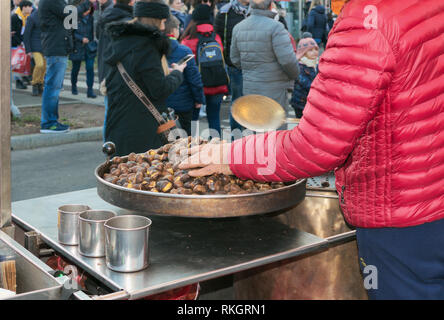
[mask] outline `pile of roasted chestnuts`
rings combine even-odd
[[[181,139],[173,143],[168,144],[156,150],[150,150],[141,154],[130,153],[126,159],[121,157],[115,157],[110,160],[109,170],[104,174],[103,179],[110,183],[127,188],[145,191],[186,195],[224,195],[245,194],[263,192],[284,187],[286,184],[278,182],[272,183],[255,182],[251,180],[242,180],[234,176],[216,174],[206,177],[191,177],[186,170],[181,170],[177,167],[184,155],[187,156],[186,150],[190,148],[194,145],[201,145],[209,142],[204,140],[194,140],[190,137]]]

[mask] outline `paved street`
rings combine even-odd
[[[94,170],[105,158],[101,151],[102,142],[99,141],[95,142],[88,142],[69,144],[52,147],[18,151],[12,151],[11,159],[12,201],[16,201],[55,194],[90,188],[95,186]]]

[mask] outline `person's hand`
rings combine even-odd
[[[229,157],[231,148],[231,144],[225,142],[219,143],[211,142],[205,145],[197,146],[190,149],[190,157],[185,160],[179,165],[179,169],[185,170],[190,169],[197,169],[195,170],[190,170],[188,174],[193,177],[208,176],[214,174],[218,174],[233,175],[229,165]]]
[[[195,106],[196,109],[200,109],[202,106],[202,104],[200,103],[196,103]]]
[[[171,66],[173,71],[177,70],[178,71],[183,72],[187,65],[185,64],[178,65],[178,64],[173,63]]]
[[[82,42],[84,43],[82,44],[88,44],[89,42],[90,41],[86,38],[83,38]]]

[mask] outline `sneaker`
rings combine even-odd
[[[73,96],[74,95],[78,95],[78,90],[76,85],[72,85],[72,89],[71,87],[72,91]]]
[[[58,123],[54,125],[49,128],[41,128],[40,133],[66,133],[70,131],[70,130],[69,126],[65,125],[62,124],[57,122]]]

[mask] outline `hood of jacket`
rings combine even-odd
[[[103,25],[107,24],[108,23],[122,20],[127,19],[131,19],[133,16],[133,9],[131,6],[122,4],[116,4],[112,7],[110,7],[105,10],[101,18],[99,23]]]
[[[325,14],[325,7],[321,5],[319,5],[313,8],[313,10],[317,13],[321,14]]]
[[[105,54],[105,61],[110,64],[113,65],[120,61],[129,53],[134,50],[142,50],[148,46],[153,46],[158,50],[161,55],[165,55],[167,56],[170,49],[170,41],[167,36],[156,27],[145,25],[138,22],[131,23],[125,22],[113,22],[107,25],[106,29],[112,39],[110,52]]]
[[[206,23],[204,24],[197,25],[196,30],[197,32],[201,34],[210,33],[214,32],[214,28],[213,25]]]

